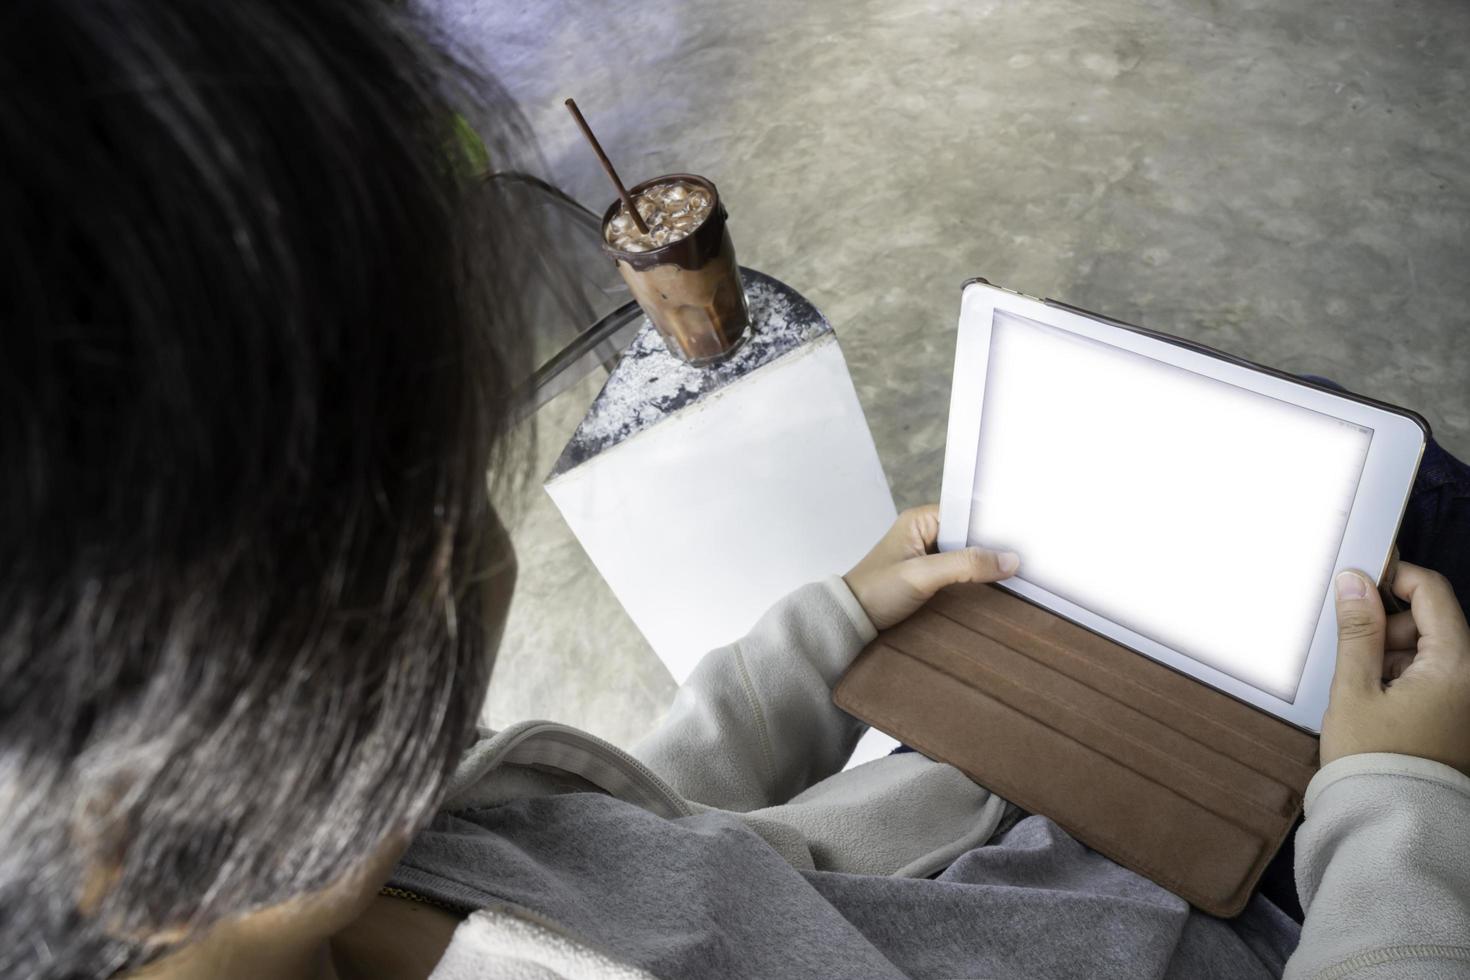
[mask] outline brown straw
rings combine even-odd
[[[621,181],[610,161],[572,98],[566,98],[565,104],[591,146],[604,169],[610,178],[639,231],[644,235],[648,234],[648,227],[636,208],[631,196]]]

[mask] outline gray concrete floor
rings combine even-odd
[[[581,0],[438,0],[445,24],[493,68],[525,107],[552,180],[599,209],[612,195],[559,103],[574,94],[629,181],[679,169],[709,175],[723,190],[741,262],[780,277],[809,296],[834,322],[899,506],[936,499],[942,463],[954,324],[961,281],[972,275],[1183,335],[1285,370],[1329,375],[1358,391],[1418,409],[1451,451],[1470,455],[1470,133],[1470,6],[1454,0],[1268,2],[1089,0],[805,0]],[[626,744],[655,721],[674,688],[534,482],[512,509],[523,577],[486,714],[494,725],[534,715],[569,721]],[[600,384],[595,377],[542,412],[534,465],[543,473]]]

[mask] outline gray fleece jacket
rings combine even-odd
[[[1297,938],[1295,926],[1260,899],[1235,923],[1209,919],[1161,889],[1089,852],[1039,816],[1014,823],[1014,809],[951,767],[910,753],[840,771],[863,729],[831,703],[831,686],[876,632],[840,577],[800,589],[771,609],[746,638],[709,654],[679,693],[663,725],[631,754],[560,724],[533,721],[483,736],[455,773],[443,813],[416,839],[390,883],[469,913],[433,976],[437,979],[672,976],[1093,977],[1279,976]],[[1401,756],[1364,754],[1325,766],[1308,788],[1305,823],[1297,837],[1298,886],[1308,917],[1284,975],[1307,978],[1470,978],[1470,778],[1443,765]]]

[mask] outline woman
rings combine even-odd
[[[459,119],[468,117],[496,160],[526,139],[500,92],[424,45],[408,10],[341,0],[161,4],[144,0],[57,0],[11,6],[0,34],[0,229],[10,270],[1,296],[5,568],[0,586],[0,976],[298,977],[760,975],[1277,974],[1297,930],[1264,901],[1236,925],[1201,918],[1168,893],[1082,849],[1044,819],[1022,816],[951,768],[908,753],[838,774],[859,728],[830,705],[829,686],[865,641],[950,582],[996,580],[1015,570],[1013,558],[977,551],[933,556],[934,511],[910,511],[859,567],[784,599],[740,642],[710,655],[637,758],[559,726],[531,724],[479,737],[473,732],[515,567],[486,496],[485,474],[512,472],[494,452],[522,366],[518,290],[531,265],[520,216],[469,177]],[[1308,914],[1293,970],[1364,976],[1446,975],[1463,959],[1470,848],[1455,846],[1470,825],[1470,748],[1461,719],[1470,701],[1470,634],[1443,579],[1407,565],[1398,582],[1413,614],[1389,620],[1360,575],[1343,578],[1341,663],[1298,863]],[[1385,640],[1398,663],[1418,652],[1392,686],[1383,686]]]

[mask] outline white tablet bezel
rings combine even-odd
[[[1038,299],[975,280],[963,290],[941,495],[939,549],[952,550],[966,547],[992,327],[997,310],[1018,315],[1373,430],[1360,481],[1334,569],[1354,568],[1372,572],[1378,581],[1385,570],[1427,437],[1427,426],[1414,415],[1310,385],[1236,359]],[[1284,701],[1026,581],[1024,558],[1020,575],[999,584],[1012,592],[1307,731],[1320,732],[1336,656],[1335,606],[1330,589],[1323,597],[1321,611],[1295,701]]]

